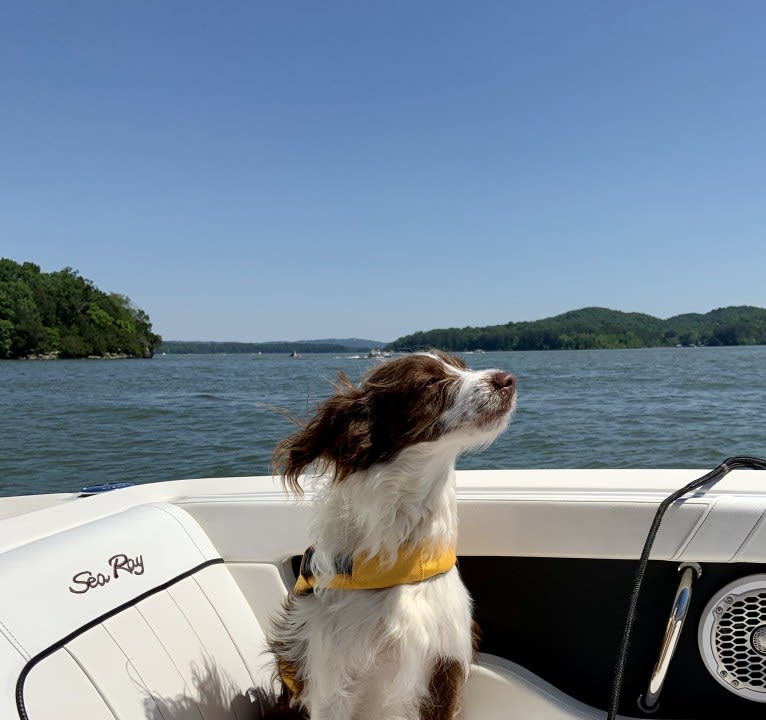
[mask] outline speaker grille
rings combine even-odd
[[[766,702],[766,574],[743,578],[723,588],[709,602],[702,617],[699,630],[700,651],[710,672],[721,684],[734,693],[759,702]]]

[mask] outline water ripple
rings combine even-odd
[[[162,356],[150,361],[98,362],[0,362],[0,495],[71,490],[106,480],[142,482],[193,477],[268,474],[272,449],[294,427],[273,408],[280,407],[297,417],[305,417],[330,391],[330,382],[341,368],[355,381],[374,361],[325,355],[307,356],[297,360],[281,356]],[[766,347],[729,348],[493,353],[466,357],[474,367],[500,367],[518,374],[519,410],[508,432],[484,453],[460,458],[459,468],[710,467],[732,454],[766,455],[762,400],[766,395]]]

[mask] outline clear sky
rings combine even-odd
[[[155,330],[167,339],[266,340],[356,336],[387,341],[416,330],[536,319],[592,304],[664,317],[734,304],[766,305],[766,3],[723,0],[470,2],[391,0],[376,2],[141,1],[5,0],[0,7],[0,256],[37,262],[45,272],[73,266],[103,290],[124,293],[151,316]]]

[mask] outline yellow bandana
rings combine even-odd
[[[436,548],[424,544],[411,547],[405,545],[401,547],[393,564],[389,564],[379,556],[360,555],[350,559],[343,559],[336,564],[337,573],[323,587],[340,590],[372,590],[389,588],[398,585],[417,583],[449,571],[456,563],[456,556],[453,547]],[[299,596],[312,593],[317,582],[311,571],[310,564],[313,548],[309,548],[304,555],[301,564],[301,571],[294,588],[294,594]]]

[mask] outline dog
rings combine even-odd
[[[305,426],[276,446],[273,465],[288,490],[302,496],[301,475],[312,468],[317,484],[312,532],[315,543],[303,557],[298,582],[273,623],[269,644],[283,689],[283,702],[316,720],[452,720],[459,715],[461,691],[475,653],[471,599],[456,568],[457,514],[454,462],[460,453],[487,447],[506,426],[516,406],[515,376],[500,370],[470,371],[459,358],[435,350],[388,359],[368,372],[356,387],[341,372],[334,391]]]

